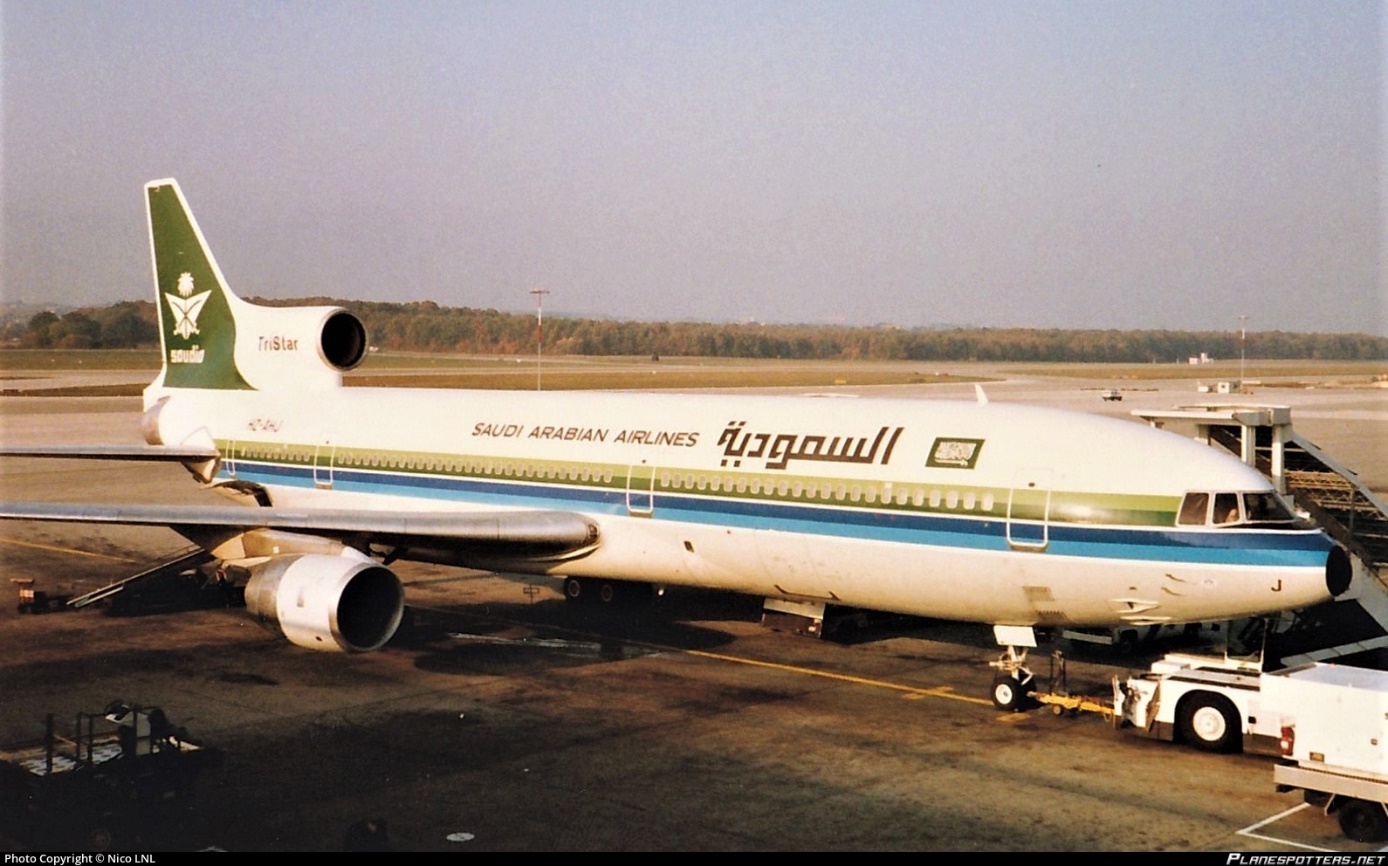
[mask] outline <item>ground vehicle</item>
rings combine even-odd
[[[68,594],[56,593],[35,589],[35,581],[31,578],[11,578],[11,582],[18,587],[18,599],[17,612],[22,613],[35,614],[62,609],[72,595]]]
[[[1388,672],[1316,662],[1273,673],[1263,673],[1254,661],[1171,653],[1152,665],[1148,673],[1114,681],[1114,724],[1151,737],[1180,740],[1205,751],[1234,751],[1241,749],[1283,756],[1273,772],[1278,791],[1303,790],[1306,801],[1337,817],[1345,836],[1360,842],[1388,841],[1388,694]]]
[[[1281,708],[1281,761],[1274,769],[1274,780],[1280,792],[1302,790],[1307,802],[1337,816],[1344,835],[1358,842],[1388,841],[1388,708],[1388,672],[1320,663],[1315,663],[1265,677],[1262,691],[1268,702]]]
[[[1155,662],[1147,673],[1125,679],[1114,677],[1114,724],[1149,737],[1181,741],[1203,751],[1222,752],[1245,750],[1277,755],[1282,728],[1276,701],[1261,688],[1269,677],[1261,672],[1261,662],[1245,659],[1172,653]]]
[[[45,736],[40,740],[0,746],[0,833],[30,847],[102,851],[129,846],[179,849],[196,843],[197,824],[188,795],[195,775],[213,753],[188,739],[183,730],[172,727],[162,710],[114,701],[99,713],[77,713],[69,736],[58,733],[52,715],[48,717]]]

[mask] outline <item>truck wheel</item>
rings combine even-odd
[[[115,846],[115,836],[108,827],[99,824],[88,831],[85,841],[86,850],[93,852],[105,852],[113,850]]]
[[[1031,695],[1035,692],[1034,681],[1030,680],[1024,683],[1014,676],[1008,675],[1000,675],[994,681],[992,689],[992,700],[995,708],[1008,712],[1022,711]]]
[[[1198,750],[1209,752],[1237,752],[1242,741],[1242,732],[1239,713],[1232,703],[1221,695],[1198,692],[1190,695],[1179,707],[1178,729],[1184,741]]]
[[[1352,840],[1360,842],[1377,842],[1388,839],[1388,817],[1382,804],[1356,799],[1348,799],[1340,807],[1338,811],[1339,824],[1344,835]]]

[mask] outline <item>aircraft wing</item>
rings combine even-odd
[[[165,526],[206,547],[243,533],[259,530],[279,530],[341,540],[354,546],[375,545],[394,548],[407,559],[414,550],[453,550],[465,557],[556,557],[593,547],[598,542],[598,526],[589,519],[577,513],[550,511],[438,512],[321,510],[307,511],[269,507],[213,506],[109,505],[74,503],[12,503],[0,503],[0,519],[82,523]]]
[[[171,462],[214,460],[221,456],[215,448],[172,446],[83,446],[0,446],[0,456],[129,461]]]

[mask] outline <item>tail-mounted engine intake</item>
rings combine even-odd
[[[275,390],[291,380],[298,389],[340,385],[342,373],[358,366],[369,351],[366,328],[354,314],[340,307],[270,307],[238,301],[236,307],[236,367],[249,385],[260,390]]]
[[[323,321],[319,336],[318,345],[320,355],[328,364],[340,371],[348,371],[359,365],[365,357],[367,349],[367,334],[364,326],[358,318],[348,311],[339,309],[333,312]]]
[[[296,645],[315,650],[335,652],[364,652],[378,649],[391,640],[404,614],[404,590],[395,573],[362,555],[354,552],[339,556],[312,554],[278,556],[252,568],[244,591],[247,610]]]

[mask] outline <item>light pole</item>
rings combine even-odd
[[[542,379],[541,378],[542,348],[543,340],[542,333],[542,302],[543,296],[550,293],[549,291],[541,288],[531,289],[529,293],[536,296],[537,306],[537,391],[541,390]]]
[[[1239,318],[1241,326],[1240,351],[1240,376],[1238,389],[1239,393],[1243,393],[1245,388],[1246,335],[1246,327],[1247,315],[1240,315]]]

